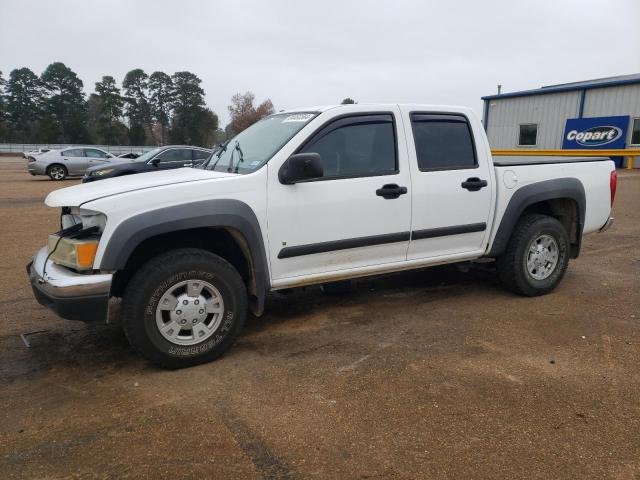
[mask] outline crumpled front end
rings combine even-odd
[[[106,321],[108,317],[108,304],[113,274],[108,273],[86,274],[76,272],[69,268],[58,265],[49,259],[49,247],[42,247],[27,266],[27,270],[31,283],[34,295],[39,303],[49,308],[63,318],[88,322],[93,321]]]

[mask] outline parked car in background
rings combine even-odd
[[[28,170],[31,175],[47,175],[53,180],[59,181],[71,176],[82,176],[88,168],[104,163],[115,158],[112,154],[98,148],[92,147],[72,147],[60,150],[53,150],[34,156],[29,156]]]
[[[213,150],[191,146],[165,146],[147,152],[135,159],[124,161],[120,158],[105,163],[105,162],[88,169],[83,179],[83,183],[109,178],[139,173],[185,167],[190,167],[199,166],[211,156]]]
[[[41,148],[40,149],[32,150],[34,151],[23,152],[23,158],[28,159],[28,158],[37,156],[47,152],[51,151],[51,149]]]
[[[139,157],[140,155],[140,154],[129,152],[130,153],[126,153],[119,155],[118,154],[118,158],[131,159],[135,159]]]

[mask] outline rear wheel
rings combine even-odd
[[[49,166],[47,170],[47,174],[51,180],[57,181],[64,180],[68,175],[66,167],[62,165],[56,164],[52,164],[54,165]]]
[[[526,296],[536,296],[545,294],[550,292],[558,285],[567,269],[569,258],[569,240],[566,230],[557,219],[545,215],[533,214],[522,218],[516,226],[505,251],[497,260],[498,275],[502,283],[507,289]]]
[[[156,365],[166,368],[182,368],[214,360],[229,348],[243,327],[247,312],[247,297],[246,288],[240,276],[233,266],[222,258],[209,252],[195,249],[178,249],[156,257],[143,266],[130,280],[123,297],[123,324],[126,335],[133,347],[143,356]]]

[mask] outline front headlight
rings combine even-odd
[[[99,241],[97,237],[82,238],[64,237],[57,234],[50,234],[48,240],[48,248],[50,255],[50,260],[57,264],[72,268],[79,271],[93,269],[93,265]]]
[[[105,169],[93,171],[91,172],[90,176],[103,176],[108,174],[114,171],[114,169],[110,168],[109,169]]]
[[[80,271],[93,269],[93,265],[101,234],[106,224],[106,216],[100,212],[74,207],[63,207],[61,217],[61,231],[49,236],[48,241],[49,259],[55,263]]]

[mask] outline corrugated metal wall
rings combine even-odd
[[[640,85],[628,85],[624,86],[620,86],[587,90],[585,100],[583,117],[592,117],[622,115],[629,115],[633,118],[640,118]],[[632,127],[630,124],[626,145],[630,144]]]
[[[561,148],[563,132],[566,118],[577,118],[579,110],[580,91],[549,94],[501,99],[494,99],[489,101],[488,135],[491,147],[497,149],[508,149],[517,148],[519,129],[519,125],[525,123],[537,123],[538,127],[537,146],[523,148],[550,149]]]

